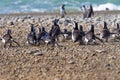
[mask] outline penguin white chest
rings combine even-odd
[[[102,32],[100,35],[100,39],[101,39],[105,36],[104,35]]]
[[[72,37],[73,42],[77,41],[76,40],[75,36],[73,34]]]
[[[69,34],[64,34],[65,39],[67,39],[68,35]]]
[[[85,36],[85,42],[87,43],[89,41]]]
[[[48,44],[50,41],[51,40],[44,40],[46,41],[44,42]]]
[[[115,38],[116,36],[117,35],[113,34],[112,37]]]
[[[2,39],[2,42],[5,43],[5,39]]]

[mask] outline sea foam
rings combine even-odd
[[[106,10],[107,7],[109,10],[120,10],[120,6],[118,5],[117,5],[110,3],[106,3],[104,4],[97,5],[95,4],[93,5],[93,9],[96,11]]]
[[[116,3],[108,2],[109,3],[100,3],[100,1],[92,0],[94,1],[89,2],[78,0],[62,0],[64,1],[58,0],[50,0],[52,1],[46,0],[30,0],[32,1],[26,0],[16,0],[18,1],[12,0],[10,0],[6,1],[4,0],[0,2],[0,14],[3,13],[8,13],[21,12],[25,13],[26,12],[59,12],[59,7],[64,3],[66,6],[65,5],[66,11],[73,12],[77,12],[81,11],[80,7],[84,6],[82,5],[88,5],[88,7],[90,3],[91,4],[93,5],[93,10],[96,11],[107,10],[105,9],[112,10],[120,10],[120,5],[119,1],[117,0]],[[118,1],[119,6],[118,4],[117,6],[117,2]],[[106,0],[104,1],[106,2]]]

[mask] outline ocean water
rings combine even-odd
[[[64,3],[65,4],[67,5],[65,6],[67,11],[71,11],[71,12],[75,11],[77,11],[75,12],[80,11],[80,7],[85,4],[90,5],[88,4],[92,4],[93,5],[93,9],[96,10],[106,10],[104,9],[109,8],[111,10],[120,10],[120,0],[0,0],[0,14],[8,13],[9,15],[9,13],[24,12],[24,13],[29,12],[55,12],[59,11],[59,9],[60,5]]]

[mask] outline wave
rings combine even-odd
[[[93,10],[95,11],[106,10],[107,7],[110,10],[120,10],[120,5],[119,0],[109,0],[111,1],[106,0],[102,1],[102,0],[97,1],[95,0],[91,0],[91,2],[88,2],[88,0],[83,0],[85,1],[81,0],[54,0],[48,1],[50,0],[43,0],[45,1],[41,0],[2,0],[0,3],[0,14],[8,13],[9,15],[9,13],[20,12],[55,12],[57,11],[58,13],[60,5],[64,3],[65,5],[66,3],[66,10],[71,12],[80,11],[80,7],[83,5],[87,5],[92,4],[93,6]],[[118,6],[117,4],[118,1]]]
[[[94,4],[93,7],[94,10],[97,11],[106,10],[107,7],[109,10],[120,10],[120,6],[118,5],[117,5],[110,3],[105,3],[107,4],[102,4],[98,5]]]

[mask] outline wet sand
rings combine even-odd
[[[108,43],[103,44],[98,41],[99,45],[79,45],[79,42],[73,43],[71,39],[64,42],[60,41],[57,43],[61,46],[59,50],[57,47],[51,47],[50,45],[46,46],[47,45],[33,46],[29,46],[25,44],[27,35],[29,33],[30,29],[30,23],[32,23],[36,26],[37,32],[39,27],[45,26],[47,31],[49,30],[52,25],[52,21],[56,18],[60,18],[59,14],[57,13],[23,13],[17,13],[13,14],[1,14],[0,17],[0,36],[1,36],[6,33],[7,29],[12,29],[12,35],[15,40],[20,44],[20,47],[3,48],[3,45],[0,41],[0,80],[119,80],[120,78],[120,42],[114,42],[110,39]],[[75,20],[80,24],[78,25],[83,25],[85,31],[88,31],[90,28],[90,24],[94,24],[95,26],[95,31],[96,35],[101,29],[103,25],[103,21],[107,21],[109,23],[108,27],[110,30],[115,26],[113,22],[116,18],[118,23],[120,23],[120,11],[102,11],[100,12],[95,12],[95,17],[91,20],[83,20],[82,18],[82,14],[78,12],[79,13],[68,13],[67,15],[67,19]],[[37,51],[36,50],[40,52],[43,55],[36,56],[38,55],[30,54],[33,51]],[[65,19],[60,19],[61,22],[60,27],[62,30],[64,27],[62,21]],[[66,27],[70,30],[72,29],[72,25],[71,24]]]

